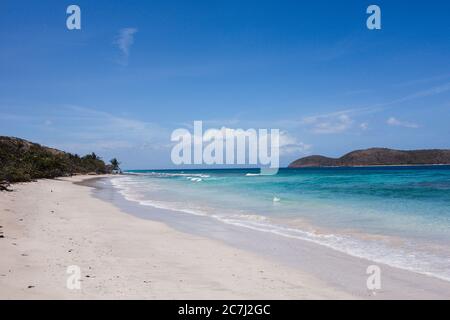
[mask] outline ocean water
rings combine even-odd
[[[129,171],[127,175],[113,178],[112,183],[128,200],[137,202],[142,205],[179,211],[188,214],[207,216],[220,222],[241,227],[244,233],[247,228],[294,239],[309,241],[358,257],[450,281],[450,166],[422,166],[416,167],[325,168],[281,169],[276,176],[260,176],[257,169],[189,170],[151,170]]]

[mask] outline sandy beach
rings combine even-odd
[[[0,192],[0,223],[4,238],[0,238],[0,299],[228,299],[339,299],[354,298],[351,294],[333,288],[309,274],[255,254],[229,246],[218,241],[177,231],[161,223],[137,218],[122,211],[111,204],[93,197],[89,187],[73,184],[93,177],[77,176],[77,177],[46,180],[14,185],[14,192]],[[81,269],[81,290],[67,288],[67,268],[74,265]]]

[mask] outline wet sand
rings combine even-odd
[[[109,182],[110,177],[95,178],[89,175],[14,185],[14,193],[0,192],[0,229],[4,237],[0,239],[0,299],[277,299],[450,299],[450,283],[439,279],[379,264],[381,271],[381,290],[369,290],[366,285],[367,277],[366,270],[373,262],[353,257],[313,243],[223,224],[213,219],[145,206],[125,200]],[[69,265],[80,269],[80,290],[66,285],[73,279],[73,274],[67,274]]]
[[[329,299],[352,298],[352,295],[328,285],[319,279],[305,272],[247,250],[228,245],[221,241],[204,236],[179,231],[160,222],[140,218],[127,213],[111,203],[94,197],[92,188],[74,183],[93,178],[88,175],[54,180],[41,180],[31,183],[14,185],[14,193],[0,192],[0,223],[4,238],[0,238],[0,299],[258,299]],[[79,268],[81,274],[69,273]]]
[[[322,281],[326,286],[347,294],[354,298],[371,299],[450,299],[450,282],[433,277],[394,267],[349,255],[318,244],[297,239],[288,238],[274,234],[223,223],[216,219],[148,206],[143,206],[135,202],[126,200],[112,185],[109,179],[96,179],[86,181],[85,184],[96,187],[93,191],[94,196],[115,205],[124,211],[143,219],[148,219],[161,222],[181,232],[216,240],[233,247],[250,252],[267,259],[301,271]],[[367,272],[368,267],[374,265],[379,266],[381,273],[381,290],[369,290],[367,286],[367,280],[369,276]]]

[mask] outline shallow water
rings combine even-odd
[[[111,181],[127,199],[143,205],[179,211],[188,214],[208,216],[221,222],[245,228],[313,242],[345,253],[401,268],[434,276],[450,282],[450,167],[444,166],[421,167],[332,168],[316,169],[281,169],[277,176],[259,176],[257,170],[247,169],[235,170],[133,171],[128,175],[115,178]]]

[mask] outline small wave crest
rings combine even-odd
[[[439,256],[423,251],[419,251],[389,246],[386,242],[360,239],[347,234],[340,234],[317,232],[312,228],[298,227],[291,227],[276,223],[267,217],[261,215],[249,213],[234,214],[221,212],[217,214],[220,210],[205,206],[197,206],[184,202],[151,200],[136,191],[136,181],[131,177],[121,177],[111,179],[112,184],[127,200],[139,203],[140,205],[180,212],[200,216],[207,216],[224,223],[261,232],[265,232],[293,239],[297,239],[314,243],[357,257],[403,269],[439,278],[450,282],[450,270],[448,266],[448,258]],[[181,175],[185,177],[203,179],[196,175]],[[273,202],[280,202],[279,198],[273,197]]]
[[[152,171],[150,172],[127,172],[127,174],[139,176],[147,176],[163,178],[180,177],[193,177],[204,178],[208,178],[211,176],[207,174],[195,173],[182,173],[184,172],[178,173],[172,173],[164,172]]]

